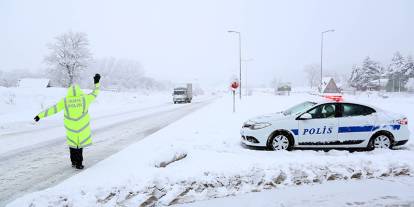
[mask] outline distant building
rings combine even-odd
[[[50,81],[49,79],[45,79],[27,78],[23,78],[18,81],[18,87],[21,88],[45,88],[50,87]]]
[[[341,91],[336,84],[333,78],[331,77],[324,77],[320,86],[319,85],[319,89],[320,93],[341,93]]]

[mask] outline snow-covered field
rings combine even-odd
[[[240,144],[239,131],[243,121],[253,116],[280,111],[292,105],[308,99],[310,95],[300,93],[289,96],[277,96],[266,94],[256,94],[238,103],[238,112],[233,114],[230,96],[222,98],[161,130],[147,138],[102,161],[52,188],[29,194],[12,202],[8,206],[150,206],[160,206],[191,202],[246,193],[291,186],[325,183],[329,181],[342,181],[384,178],[390,179],[394,177],[411,175],[414,168],[414,143],[411,139],[407,145],[397,150],[379,150],[368,152],[328,151],[310,151],[274,152],[245,149]],[[374,94],[356,96],[348,96],[344,98],[372,104],[385,109],[406,114],[409,120],[414,120],[413,97],[405,95],[394,95],[386,100]],[[409,128],[414,131],[413,125]]]

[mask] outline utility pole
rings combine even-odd
[[[231,30],[227,32],[230,33],[234,33],[238,34],[239,42],[239,88],[240,86],[239,91],[239,98],[242,99],[242,59],[241,42],[241,33],[238,31]]]
[[[321,48],[320,63],[320,85],[322,85],[323,73],[323,48],[324,34],[330,32],[335,32],[335,30],[333,29],[329,29],[331,30],[328,30],[321,32]]]

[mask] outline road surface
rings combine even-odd
[[[29,136],[33,139],[43,136],[54,137],[43,142],[30,145],[15,150],[0,154],[0,206],[4,206],[9,202],[27,193],[44,189],[50,187],[71,176],[81,172],[71,167],[69,156],[69,150],[65,142],[63,123],[59,124],[54,123],[47,127],[36,129],[24,130],[0,136],[0,139],[8,139],[23,140]],[[208,101],[183,105],[172,105],[157,106],[155,111],[153,107],[147,110],[151,113],[142,113],[143,109],[110,115],[103,116],[91,121],[93,133],[93,145],[84,150],[84,164],[86,168],[90,167],[109,156],[121,150],[129,145],[142,139],[190,113],[206,105],[210,102]]]

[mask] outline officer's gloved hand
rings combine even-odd
[[[37,123],[40,119],[39,116],[35,116],[37,117],[34,117],[34,119]]]
[[[100,74],[95,74],[94,78],[94,82],[95,84],[99,83],[101,77]]]

